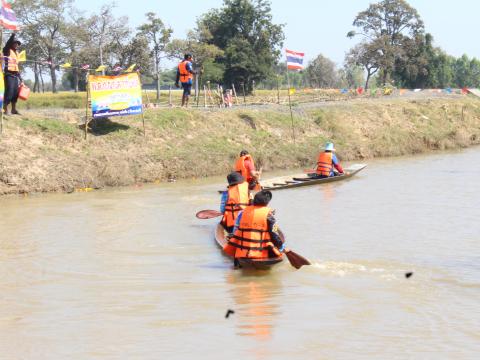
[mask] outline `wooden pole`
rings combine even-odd
[[[243,96],[244,102],[245,107],[246,105],[246,99],[245,88],[245,84],[246,83],[242,82]]]
[[[202,81],[201,72],[199,75],[195,75],[198,76],[199,80],[197,81],[199,81],[198,88],[198,93],[196,99],[196,106],[198,109],[199,105],[201,90]]]
[[[85,140],[87,140],[88,126],[89,107],[90,101],[90,96],[89,83],[88,79],[89,77],[88,72],[87,70],[86,79],[86,99],[87,97],[86,106],[85,127],[85,131],[84,134]]]
[[[206,85],[204,85],[204,106],[206,109],[207,105],[207,94]]]
[[[223,86],[219,86],[219,93],[221,97],[221,106],[226,107],[225,96],[224,98],[223,90]]]
[[[233,94],[235,98],[235,104],[238,105],[238,100],[236,91],[234,83],[232,83],[232,86]]]
[[[169,106],[172,107],[172,96],[171,89],[171,85],[169,85]]]
[[[290,87],[291,88],[289,77],[288,66],[287,64],[287,75],[288,93],[288,97],[290,113],[291,117],[292,135],[294,144],[296,143],[295,134],[294,121],[292,108],[291,103]]]
[[[277,89],[277,104],[280,104],[280,96],[279,81],[279,75],[277,75],[277,83],[276,81]]]

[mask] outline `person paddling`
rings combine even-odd
[[[247,150],[241,150],[239,157],[236,161],[235,165],[234,170],[240,173],[246,180],[249,184],[250,190],[258,191],[262,189],[259,183],[260,171],[257,171],[255,167],[254,161],[252,157]]]
[[[268,205],[272,198],[272,193],[267,190],[262,190],[255,195],[252,205],[247,206],[244,210],[240,212],[235,222],[233,234],[228,237],[228,241],[224,248],[224,252],[235,258],[235,264],[237,267],[239,258],[262,259],[281,257],[284,250],[284,243],[280,235],[278,226],[274,217],[274,210],[268,207]]]
[[[221,223],[222,225],[228,233],[232,233],[236,219],[240,211],[244,209],[248,204],[249,206],[250,198],[248,184],[243,176],[237,172],[234,171],[227,176],[228,185],[228,190],[222,193],[220,212],[224,214]]]
[[[335,154],[334,143],[328,142],[325,146],[325,150],[318,155],[317,166],[315,177],[320,178],[325,178],[330,177],[336,175],[334,169],[336,169],[340,175],[345,173],[337,158]]]

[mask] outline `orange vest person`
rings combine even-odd
[[[324,178],[328,177],[335,176],[334,167],[342,175],[344,171],[339,162],[334,152],[335,151],[333,143],[330,142],[325,145],[325,151],[320,153],[318,157],[317,163],[316,176],[320,178]]]
[[[179,88],[179,82],[180,82],[183,90],[182,101],[182,107],[184,106],[188,107],[189,96],[191,95],[191,90],[193,82],[193,76],[194,72],[192,66],[192,54],[185,54],[183,59],[179,64],[177,68],[177,72],[175,85]]]
[[[233,172],[226,177],[229,184],[228,188],[229,189],[222,194],[221,206],[220,211],[224,214],[221,223],[227,232],[231,233],[234,227],[235,221],[240,211],[244,209],[248,205],[250,201],[248,185],[244,177],[237,172]]]
[[[284,249],[284,245],[278,232],[278,227],[273,216],[273,210],[267,206],[272,197],[272,192],[263,189],[254,196],[253,204],[248,206],[238,215],[232,236],[229,237],[227,243],[224,247],[224,251],[235,259],[242,258],[265,259],[270,258],[281,257]]]
[[[250,186],[250,190],[254,190],[258,191],[262,189],[258,181],[260,176],[260,172],[256,171],[254,161],[252,157],[247,150],[242,150],[239,157],[236,162],[234,170],[240,173],[244,177],[245,177]]]
[[[15,33],[13,33],[8,40],[3,48],[4,64],[5,89],[4,96],[3,106],[5,114],[8,115],[8,106],[11,102],[11,114],[19,114],[16,109],[16,105],[18,98],[19,88],[22,83],[21,75],[19,70],[17,49],[21,44],[21,42],[15,39]]]

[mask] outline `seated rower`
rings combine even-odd
[[[255,195],[252,205],[247,206],[238,216],[236,220],[234,230],[232,235],[228,237],[228,242],[224,247],[224,251],[235,259],[241,258],[264,259],[280,257],[283,250],[284,252],[284,244],[274,217],[274,209],[267,207],[272,197],[272,193],[267,190],[262,190]],[[239,263],[235,261],[236,266]]]
[[[238,172],[246,179],[249,184],[250,190],[258,191],[262,189],[259,183],[260,172],[255,169],[254,161],[252,157],[247,150],[242,150],[239,157],[236,162],[234,170]]]
[[[224,213],[221,223],[228,233],[232,233],[235,221],[240,211],[244,209],[250,202],[250,197],[248,185],[244,177],[237,172],[234,171],[227,176],[228,185],[228,189],[222,193],[220,212]]]
[[[333,143],[329,142],[325,145],[325,150],[319,154],[317,162],[316,177],[319,178],[324,178],[331,177],[336,175],[334,169],[338,170],[338,174],[344,174],[344,171],[337,158],[333,151],[335,151]]]

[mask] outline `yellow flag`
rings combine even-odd
[[[131,65],[128,69],[125,70],[126,73],[133,72],[133,71],[136,66],[136,64]]]
[[[289,91],[289,95],[291,95],[295,94],[296,90],[295,88],[290,88]]]
[[[64,69],[70,68],[72,67],[71,63],[67,63],[69,62],[65,63],[59,66],[62,68],[66,68]]]
[[[26,52],[27,51],[23,50],[18,54],[17,58],[18,62],[25,62],[26,60]]]
[[[107,67],[106,65],[102,65],[100,66],[94,71],[99,72],[100,72],[106,69]]]

